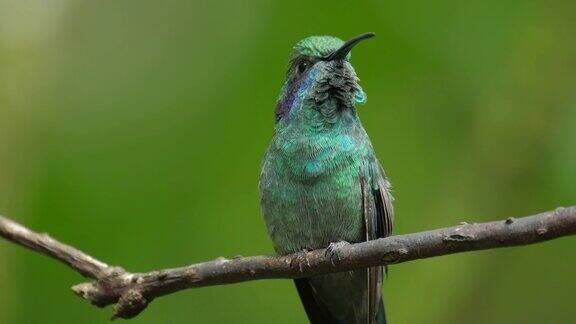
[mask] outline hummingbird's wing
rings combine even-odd
[[[366,240],[372,240],[389,236],[393,229],[394,215],[392,203],[393,199],[390,193],[390,186],[383,170],[380,166],[377,160],[361,165],[360,176],[361,187],[363,200],[362,204],[366,233],[365,231]]]
[[[362,194],[362,202],[365,225],[365,236],[367,241],[389,236],[391,234],[393,226],[393,215],[392,198],[389,192],[389,184],[382,169],[375,159],[361,166],[360,174],[360,178]],[[377,321],[381,322],[385,322],[383,303],[382,305],[381,291],[382,273],[383,267],[370,267],[367,272],[367,284],[368,288],[367,292],[368,312],[369,316],[368,323],[371,324]]]
[[[393,198],[390,193],[390,185],[383,170],[377,161],[372,163],[372,193],[375,199],[376,211],[376,221],[378,225],[377,230],[375,234],[375,238],[387,237],[391,235],[393,228],[394,217],[393,204],[392,206]]]

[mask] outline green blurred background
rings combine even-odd
[[[576,202],[576,3],[572,1],[364,1],[360,2],[262,1],[144,1],[0,0],[0,213],[77,246],[107,262],[136,271],[183,265],[222,256],[269,254],[272,250],[259,209],[257,186],[261,157],[272,135],[274,107],[292,44],[312,34],[330,34],[345,38],[372,30],[379,36],[355,49],[353,61],[369,99],[359,113],[396,190],[396,234],[452,225],[462,221],[477,222],[531,214]],[[574,238],[567,238],[533,246],[454,255],[393,266],[384,287],[390,323],[567,323],[575,321]],[[0,240],[0,323],[106,323],[112,311],[96,309],[72,294],[68,288],[83,278],[58,263]],[[269,280],[183,291],[157,300],[132,323],[305,323],[305,316],[290,280]]]

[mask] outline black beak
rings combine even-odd
[[[324,57],[323,60],[328,61],[339,59],[345,59],[348,54],[355,45],[364,40],[374,37],[375,33],[371,32],[367,32],[359,35],[345,42],[340,48]]]

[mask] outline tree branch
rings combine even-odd
[[[131,318],[142,312],[154,298],[185,289],[262,279],[299,278],[372,266],[392,264],[462,252],[537,243],[565,236],[576,234],[576,206],[516,219],[511,217],[503,221],[472,224],[463,223],[456,226],[417,233],[393,236],[371,241],[283,256],[262,256],[222,258],[178,268],[166,269],[144,273],[130,273],[119,267],[108,265],[71,246],[58,242],[47,235],[34,232],[11,220],[0,216],[0,236],[60,261],[94,281],[76,285],[71,288],[77,295],[100,307],[115,303],[114,318]]]

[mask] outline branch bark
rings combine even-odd
[[[108,265],[73,247],[62,243],[45,234],[36,233],[9,219],[0,216],[0,236],[18,244],[56,259],[94,281],[74,285],[72,289],[77,295],[100,307],[115,304],[113,318],[131,318],[142,312],[154,298],[173,293],[184,289],[262,279],[297,278],[380,265],[387,265],[462,252],[531,244],[576,234],[576,205],[526,217],[483,223],[468,224],[464,223],[456,226],[409,234],[399,235],[361,243],[333,246],[329,248],[283,256],[259,256],[227,258],[220,257],[214,260],[182,267],[139,273],[129,272],[120,267]]]

